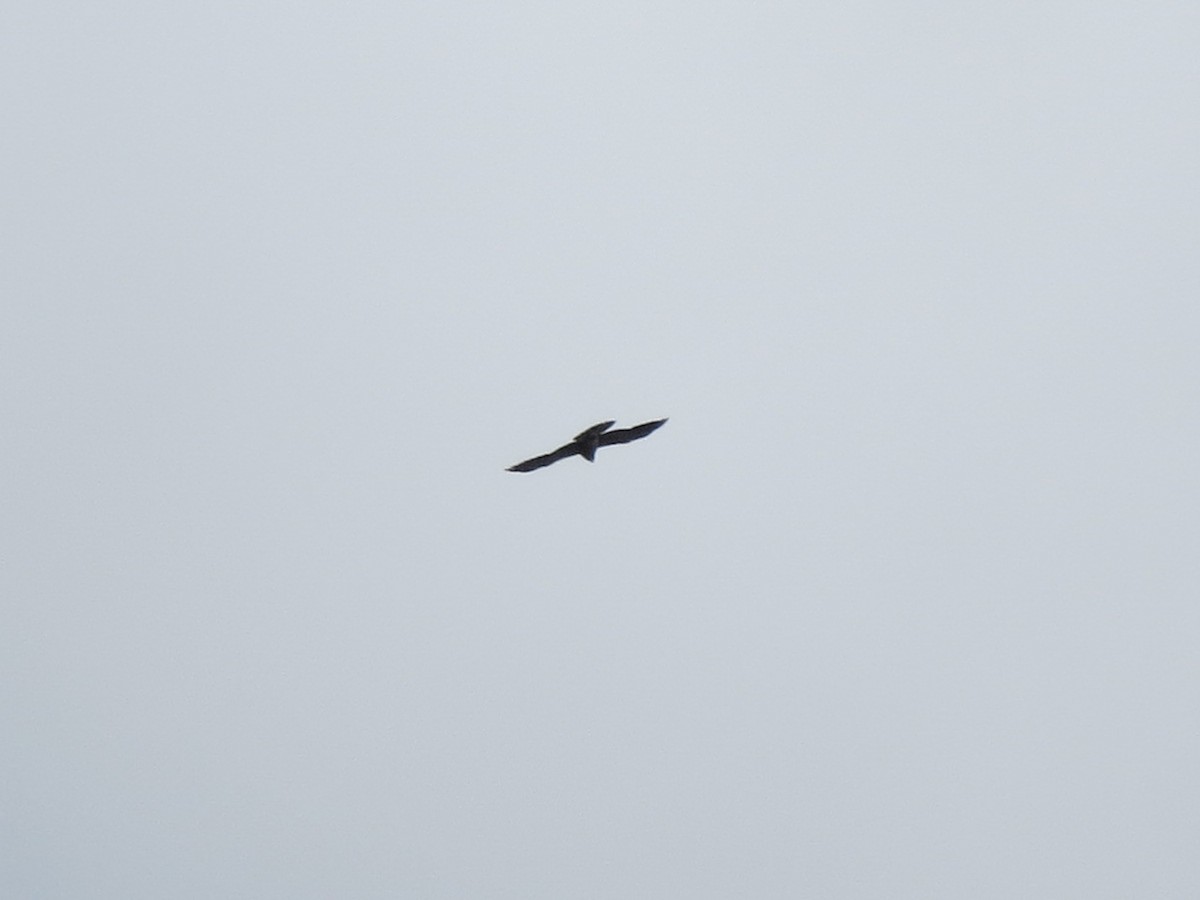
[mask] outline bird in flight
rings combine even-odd
[[[519,472],[526,472],[541,468],[574,455],[581,455],[590,462],[594,461],[595,454],[598,447],[630,442],[647,436],[664,424],[668,420],[664,419],[651,421],[627,429],[609,430],[616,420],[605,421],[592,426],[579,434],[570,442],[547,454],[529,459],[509,467],[506,471]]]

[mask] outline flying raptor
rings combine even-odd
[[[590,462],[594,461],[595,454],[598,447],[630,442],[647,436],[664,424],[668,420],[664,419],[651,421],[626,429],[609,431],[615,420],[598,423],[580,433],[569,443],[562,446],[550,453],[532,458],[508,467],[506,471],[519,472],[526,472],[538,469],[574,455],[581,455]]]

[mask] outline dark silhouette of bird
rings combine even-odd
[[[647,436],[664,424],[668,420],[664,419],[651,421],[627,429],[609,430],[616,420],[605,421],[592,426],[579,434],[570,442],[547,454],[529,459],[509,467],[506,471],[519,472],[526,472],[535,470],[572,456],[579,455],[592,462],[598,447],[630,442]]]

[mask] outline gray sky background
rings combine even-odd
[[[1193,2],[840,3],[62,3],[9,0],[0,23],[4,100],[0,364],[3,422],[0,677],[0,894],[16,898],[642,897],[1003,898],[1190,898],[1200,893],[1200,417],[1200,7]],[[668,415],[651,439],[524,476],[502,471],[606,417],[627,425]]]

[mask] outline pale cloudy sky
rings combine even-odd
[[[0,295],[0,600],[0,894],[16,898],[946,898],[1188,898],[1200,896],[1200,308],[1200,7],[1193,2],[791,3],[57,2],[14,0],[0,17],[3,106]],[[502,470],[604,418],[626,425],[670,416],[651,439],[523,476]]]

